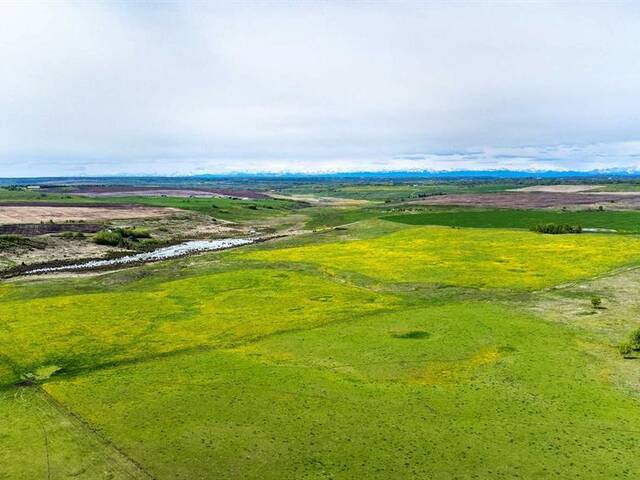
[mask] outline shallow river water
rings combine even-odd
[[[175,245],[158,249],[153,251],[135,254],[112,259],[100,260],[94,260],[67,265],[52,267],[46,267],[38,268],[24,272],[27,274],[35,274],[64,271],[90,269],[129,264],[134,263],[164,260],[181,256],[193,253],[220,250],[253,243],[256,240],[250,239],[231,239],[207,240],[200,240],[190,241]]]

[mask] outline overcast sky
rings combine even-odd
[[[551,169],[640,168],[640,2],[363,2],[208,2],[204,3],[82,2],[5,2],[0,3],[0,177],[33,175],[160,174],[193,174],[245,171],[323,171],[411,169]]]

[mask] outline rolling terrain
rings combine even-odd
[[[15,277],[0,285],[0,478],[168,479],[253,478],[267,479],[510,478],[632,479],[640,469],[637,444],[640,433],[640,359],[622,357],[617,348],[640,323],[636,287],[640,287],[640,244],[635,212],[474,209],[448,208],[429,210],[402,203],[390,205],[375,200],[356,206],[310,206],[274,212],[273,221],[298,225],[299,232],[263,243],[106,272]],[[561,216],[567,222],[625,232],[548,235],[528,231],[533,224],[558,221]],[[147,197],[174,208],[179,199]]]

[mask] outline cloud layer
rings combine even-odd
[[[33,4],[0,4],[0,176],[138,173],[211,173],[237,171],[294,171],[492,168],[637,168],[640,162],[640,9],[632,3],[421,3],[272,2],[207,5],[200,3],[151,4],[80,2]]]

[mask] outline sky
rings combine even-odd
[[[0,177],[27,176],[150,174],[166,175],[247,172],[302,172],[489,169],[544,170],[640,169],[640,2],[478,2],[286,1],[198,2],[10,2],[0,2]]]

